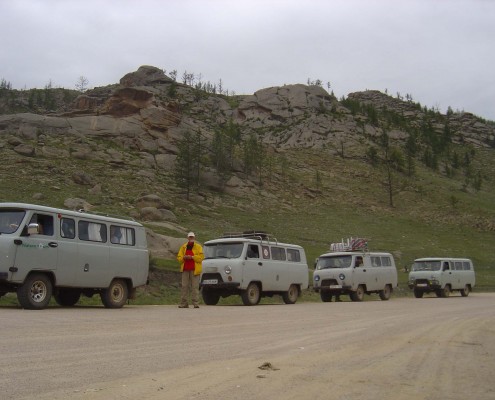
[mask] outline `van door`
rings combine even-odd
[[[78,260],[78,243],[76,237],[76,227],[75,220],[71,218],[61,217],[60,220],[60,230],[58,251],[57,274],[57,286],[77,286],[76,275]]]
[[[50,214],[34,213],[28,224],[38,224],[38,233],[34,233],[27,236],[23,236],[19,238],[19,243],[16,247],[16,253],[14,265],[19,269],[14,277],[14,279],[24,280],[29,272],[35,270],[45,270],[54,271],[57,269],[58,249],[58,241],[54,233],[54,217]],[[27,225],[24,229],[27,231]]]
[[[263,274],[264,262],[267,258],[269,259],[270,255],[269,250],[267,253],[263,248],[263,253],[260,253],[259,245],[255,244],[248,244],[248,243],[244,245],[247,247],[246,252],[246,258],[243,263],[242,280],[241,289],[246,289],[250,282],[256,281],[261,283],[263,280]]]
[[[369,272],[368,271],[370,268],[370,262],[369,257],[365,256],[367,262],[360,254],[359,256],[353,256],[353,260],[351,265],[352,271],[352,290],[355,291],[360,284],[366,284],[368,279]]]
[[[264,282],[263,280],[264,290],[281,291],[285,291],[289,289],[290,274],[290,270],[288,267],[286,249],[280,246],[270,246],[271,254],[271,260],[268,260],[263,271]]]
[[[440,276],[440,284],[443,289],[446,285],[450,285],[452,289],[453,285],[452,284],[452,273],[451,266],[449,261],[442,261],[442,268]]]
[[[96,288],[103,288],[108,287],[114,276],[115,266],[109,263],[109,247],[107,243],[107,228],[105,224],[81,220],[78,223],[78,235],[79,239],[78,246],[78,262],[76,276],[77,286],[81,287]]]

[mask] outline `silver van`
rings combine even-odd
[[[410,289],[413,289],[415,298],[421,298],[426,293],[434,292],[439,297],[448,297],[452,291],[459,291],[462,297],[467,297],[473,289],[475,285],[475,275],[473,263],[470,259],[464,258],[419,258],[414,261],[409,274],[408,285]]]
[[[285,304],[292,304],[296,302],[302,290],[308,288],[309,272],[304,249],[297,245],[281,243],[272,239],[265,232],[247,232],[249,233],[227,234],[221,238],[205,242],[203,248],[205,256],[200,281],[203,302],[208,305],[216,305],[221,297],[227,297],[233,295],[240,295],[244,305],[257,305],[263,296],[281,295]]]
[[[393,256],[389,253],[353,251],[338,251],[323,254],[318,257],[313,275],[313,290],[319,292],[322,302],[330,302],[333,296],[348,294],[352,301],[362,301],[365,294],[378,293],[381,300],[388,300],[393,290],[398,284],[397,272]]]
[[[44,309],[53,295],[58,304],[65,306],[74,306],[83,295],[90,297],[95,294],[99,294],[105,307],[110,308],[121,308],[129,298],[134,298],[136,288],[147,283],[149,263],[145,229],[142,225],[134,221],[93,214],[22,203],[0,203],[0,297],[9,292],[16,292],[19,303],[25,309]]]

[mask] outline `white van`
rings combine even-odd
[[[0,297],[9,292],[16,292],[19,303],[25,309],[44,309],[53,295],[58,304],[65,306],[73,306],[79,301],[81,294],[90,297],[96,293],[100,294],[104,306],[108,308],[121,308],[129,298],[134,298],[136,288],[147,283],[149,263],[145,230],[142,225],[134,221],[93,214],[22,203],[0,203]]]
[[[354,251],[336,251],[323,254],[318,257],[313,275],[313,289],[320,294],[322,302],[330,302],[333,296],[348,294],[352,301],[362,301],[365,294],[378,293],[381,300],[388,300],[393,290],[398,284],[397,272],[393,256],[389,253]]]
[[[408,285],[410,289],[413,289],[415,298],[421,298],[426,293],[434,292],[439,297],[448,297],[452,291],[459,291],[463,297],[467,297],[475,285],[475,275],[473,263],[470,259],[464,258],[419,258],[414,261],[409,274]]]
[[[302,290],[308,288],[308,267],[304,250],[301,246],[283,243],[270,239],[265,232],[247,232],[236,234],[227,234],[221,238],[205,242],[203,248],[205,256],[200,281],[203,302],[208,305],[216,305],[221,297],[227,297],[233,295],[240,295],[244,305],[257,305],[263,296],[281,295],[285,304],[292,304],[296,302]]]

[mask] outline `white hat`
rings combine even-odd
[[[188,237],[195,237],[195,236],[194,232],[189,232],[187,236]]]

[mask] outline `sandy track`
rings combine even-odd
[[[216,306],[185,310],[170,306],[130,306],[117,311],[100,308],[49,309],[41,311],[28,311],[15,308],[0,308],[0,386],[3,399],[114,399],[342,399],[491,399],[495,398],[495,294],[473,294],[467,297],[408,299],[393,299],[387,302],[378,301],[331,303],[299,303],[294,305]],[[265,363],[270,363],[267,369],[259,369]]]

